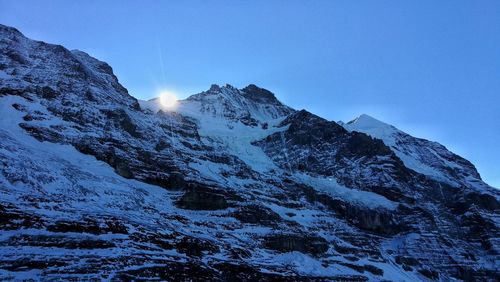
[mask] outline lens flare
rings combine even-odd
[[[169,91],[162,91],[159,97],[159,101],[162,107],[169,110],[175,109],[178,104],[178,99],[175,94]]]

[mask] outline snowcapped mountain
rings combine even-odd
[[[417,281],[440,280],[495,281],[499,275],[500,193],[483,182],[472,164],[436,143],[413,137],[391,126],[364,115],[342,126],[303,110],[297,111],[283,104],[269,91],[253,85],[238,89],[230,85],[216,86],[181,101],[175,110],[163,110],[158,100],[138,101],[119,83],[110,66],[80,51],[70,51],[61,46],[30,40],[12,27],[0,27],[0,280],[109,280],[238,281]]]
[[[386,124],[364,114],[343,126],[348,130],[365,133],[375,138],[381,139],[385,144],[392,149],[408,168],[437,180],[446,182],[454,186],[458,186],[465,185],[482,189],[484,185],[479,174],[473,164],[459,156],[449,151],[439,143],[411,136],[390,125]]]

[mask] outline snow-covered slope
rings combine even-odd
[[[14,29],[0,24],[0,280],[116,280],[287,281],[474,280],[493,280],[498,276],[499,226],[499,192],[482,182],[470,163],[428,141],[420,141],[389,126],[363,117],[343,127],[306,111],[296,111],[279,102],[271,92],[253,85],[242,88],[214,85],[208,90],[181,101],[175,111],[162,109],[157,101],[136,101],[119,83],[109,66],[80,51],[68,51],[64,47],[30,40]],[[442,164],[451,164],[461,167],[451,172]]]
[[[209,90],[192,96],[181,102],[173,111],[187,117],[191,118],[196,122],[199,135],[221,144],[222,150],[238,157],[254,170],[260,172],[268,171],[277,167],[259,148],[251,145],[253,141],[261,139],[277,131],[276,125],[280,123],[286,116],[294,111],[277,100],[271,92],[253,85],[248,86],[240,90],[230,85],[220,86],[212,85]],[[140,101],[140,105],[145,109],[148,109],[155,113],[163,109],[157,98],[149,101]]]
[[[356,131],[361,132],[382,140],[385,144],[393,150],[400,159],[404,162],[405,166],[439,181],[444,181],[454,186],[469,185],[480,188],[485,186],[475,168],[470,162],[447,150],[445,147],[438,143],[414,137],[399,130],[393,126],[387,124],[365,114],[364,114],[345,124],[344,127],[350,131]]]

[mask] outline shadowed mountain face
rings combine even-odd
[[[499,192],[483,182],[472,164],[436,143],[413,137],[391,126],[364,115],[346,124],[337,124],[303,110],[297,111],[279,102],[272,92],[253,85],[242,88],[213,85],[210,89],[181,101],[175,110],[167,111],[155,100],[138,102],[119,83],[110,66],[80,51],[68,51],[64,47],[31,40],[12,28],[0,25],[0,279],[5,280],[67,280],[142,280],[146,279],[220,281],[333,281],[398,280],[415,281],[440,280],[494,281],[499,273]]]

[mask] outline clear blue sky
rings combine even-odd
[[[416,136],[438,141],[473,162],[488,184],[500,187],[500,1],[334,1],[42,1],[0,1],[0,23],[15,26],[29,37],[85,51],[98,58],[107,61],[132,95],[142,99],[152,98],[162,88],[174,90],[182,97],[207,89],[211,83],[229,83],[238,87],[253,83],[271,90],[284,102],[297,109],[305,108],[328,119],[347,121],[362,113],[369,114]]]

